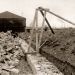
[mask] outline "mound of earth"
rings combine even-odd
[[[45,32],[44,31],[43,37],[43,41],[42,41],[43,43],[45,39],[48,39],[44,45],[43,44],[42,50],[45,51],[45,52],[50,54],[61,60],[65,62],[69,62],[71,65],[75,66],[75,29],[70,28],[66,29],[67,28],[63,29],[54,29],[55,33],[54,35],[50,33],[49,35],[49,31]],[[48,36],[46,35],[44,34],[48,34]]]

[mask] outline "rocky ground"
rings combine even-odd
[[[23,53],[20,45],[21,45],[19,42],[19,37],[15,37],[17,36],[11,34],[11,31],[7,31],[6,33],[2,32],[0,32],[0,75],[31,75],[32,73],[32,71],[29,66],[27,62],[26,60],[25,62],[25,55]]]

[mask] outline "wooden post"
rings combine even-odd
[[[38,35],[38,9],[36,9],[36,51],[39,52],[39,48],[38,37],[39,33]]]
[[[29,44],[28,51],[29,52],[31,45],[33,37],[33,33],[35,28],[36,18],[36,12],[35,10],[34,21],[33,19],[32,30],[31,32]]]
[[[43,34],[44,24],[45,26],[44,22],[45,24],[46,12],[47,11],[44,11],[44,15],[42,24],[41,31],[39,38],[39,48],[41,43],[41,42]]]
[[[53,34],[55,34],[49,22],[45,16],[45,20],[50,29]],[[40,10],[40,11],[42,15],[43,17],[44,15],[44,14],[42,10]]]

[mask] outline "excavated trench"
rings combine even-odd
[[[60,48],[65,47],[66,45],[63,45],[67,43],[67,39],[66,39],[66,36],[68,38],[68,42],[71,42],[70,44],[71,44],[68,48],[69,48],[69,50],[67,49],[67,52],[69,52],[70,53],[73,49],[74,48],[74,42],[73,42],[74,41],[74,37],[75,35],[74,34],[75,34],[75,29],[70,28],[70,29],[56,29],[56,30],[54,30],[56,34],[55,34],[55,36],[52,37],[56,38],[57,41],[55,42],[57,44],[58,41],[61,44],[59,48],[59,45],[58,46],[54,46],[55,44],[51,46],[48,46],[46,45],[46,48],[45,49],[43,48],[40,50],[40,54],[47,58],[51,62],[65,75],[75,75],[75,67],[69,63],[67,62],[66,61],[64,62],[61,60],[55,57],[55,55],[50,54],[50,50],[49,49],[55,49],[53,51],[55,50],[56,53]],[[25,33],[19,34],[20,37],[23,39],[25,39],[26,41],[28,41],[28,38],[27,37],[31,34],[29,32],[27,33],[26,31]],[[49,31],[44,32],[45,34],[43,34],[44,37],[43,37],[43,42],[46,38],[49,38],[52,34],[51,35]],[[35,40],[32,41],[32,47],[35,48]],[[68,58],[68,57],[64,57],[64,54],[62,54],[62,59],[65,60],[65,58]],[[48,36],[45,35],[45,34],[48,34]],[[22,37],[22,35],[25,35],[25,36]],[[66,41],[62,41],[62,39]],[[35,36],[32,37],[35,38]],[[64,37],[61,39],[61,37]],[[70,55],[67,53],[67,55]],[[58,57],[61,57],[61,56],[58,56]],[[57,38],[58,36],[59,38]],[[57,39],[59,39],[59,41]],[[73,52],[73,54],[75,53]],[[61,50],[64,51],[64,50]],[[66,35],[66,34],[68,34]],[[44,46],[45,47],[45,45]],[[50,48],[50,47],[52,47]],[[47,49],[47,48],[49,48]],[[35,34],[35,33],[34,33]],[[26,35],[25,35],[26,34]],[[72,39],[73,38],[73,39]],[[66,39],[66,40],[65,39]],[[53,40],[54,41],[54,40]],[[50,44],[51,45],[51,44]],[[54,47],[53,46],[54,46]],[[70,48],[69,47],[70,47]],[[63,52],[64,53],[64,52]]]
[[[41,50],[40,54],[41,52],[41,56],[42,55],[45,57],[57,67],[64,75],[75,75],[75,67],[74,67],[68,63],[67,62],[63,62],[56,58],[52,55],[49,55],[51,54],[44,52],[46,51]]]

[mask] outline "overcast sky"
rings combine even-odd
[[[0,0],[0,12],[7,11],[8,11],[12,12],[16,14],[27,18],[27,25],[29,26],[30,25],[32,21],[34,16],[35,10],[37,7],[41,6],[45,8],[49,8],[49,9],[57,14],[58,14],[63,17],[74,22],[75,22],[75,0]],[[51,15],[50,14],[50,18],[48,18],[53,28],[54,27],[61,27],[65,25],[66,25],[67,28],[68,24],[67,24],[63,21]],[[41,25],[41,22],[40,23]]]

